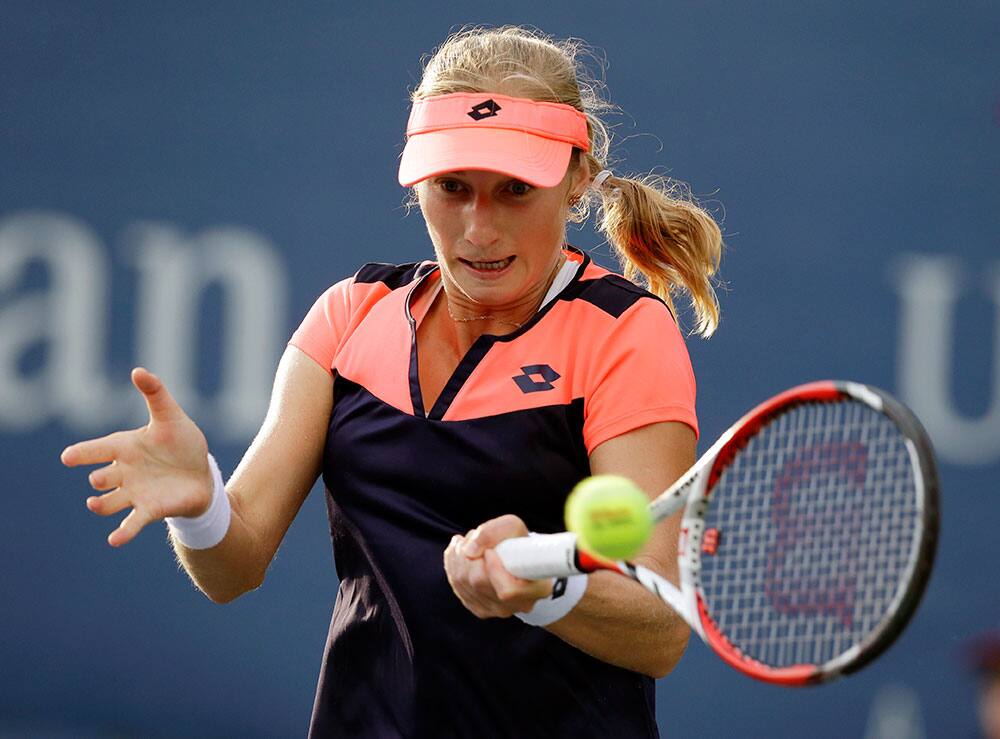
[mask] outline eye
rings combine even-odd
[[[455,180],[449,179],[443,179],[438,181],[438,185],[444,192],[451,193],[458,193],[461,189],[461,183]]]
[[[529,184],[516,180],[510,183],[510,189],[513,194],[520,196],[528,194],[533,188]]]

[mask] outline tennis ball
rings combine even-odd
[[[639,552],[649,537],[653,524],[652,518],[648,508],[649,500],[645,493],[628,478],[616,475],[597,475],[586,478],[577,484],[566,501],[565,516],[567,529],[577,534],[579,546],[589,551],[610,559],[627,559]]]

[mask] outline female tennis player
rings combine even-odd
[[[664,489],[696,460],[695,382],[671,298],[687,292],[700,334],[711,334],[719,315],[710,279],[718,264],[722,240],[715,222],[662,178],[626,179],[607,170],[608,134],[597,114],[607,109],[578,61],[579,46],[516,27],[465,30],[450,37],[429,60],[414,97],[398,176],[426,221],[435,259],[407,265],[369,264],[323,293],[295,332],[279,365],[270,407],[262,429],[225,487],[202,434],[151,372],[136,368],[131,378],[148,403],[150,420],[146,427],[72,445],[61,456],[66,465],[109,463],[91,473],[90,511],[105,516],[132,509],[107,541],[121,547],[152,521],[165,519],[179,560],[209,599],[222,604],[260,586],[283,537],[319,474],[324,480],[340,586],[315,698],[311,736],[656,736],[653,679],[671,671],[684,649],[689,629],[662,602],[626,578],[597,574],[553,582],[519,580],[505,571],[493,548],[506,537],[562,530],[562,507],[573,484],[591,473],[625,473],[652,495]],[[593,204],[629,279],[610,273],[564,242],[566,223],[584,218]],[[637,561],[676,581],[678,521],[661,525]]]

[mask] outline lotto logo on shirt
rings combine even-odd
[[[553,383],[562,376],[549,366],[544,364],[525,366],[521,368],[523,374],[512,376],[513,380],[524,394],[554,389]]]

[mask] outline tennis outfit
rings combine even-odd
[[[604,441],[653,422],[680,421],[697,430],[694,376],[682,337],[665,303],[632,283],[592,263],[585,254],[567,246],[567,260],[538,313],[514,333],[478,337],[431,408],[425,407],[419,386],[417,329],[441,285],[436,263],[369,264],[322,294],[290,341],[334,374],[334,401],[325,449],[323,474],[339,588],[318,684],[310,730],[311,737],[656,737],[653,679],[597,660],[545,631],[514,618],[480,620],[464,608],[447,583],[442,556],[451,538],[507,512],[519,515],[533,532],[563,531],[563,503],[574,484],[591,473],[587,456]]]

